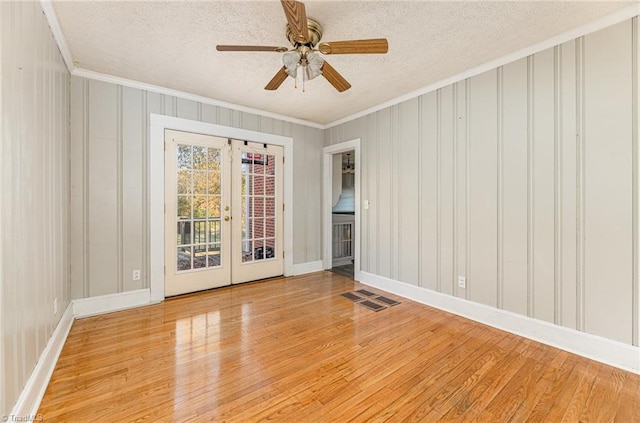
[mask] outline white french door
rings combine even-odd
[[[283,163],[283,147],[233,140],[233,178],[232,203],[237,206],[232,220],[233,234],[233,252],[232,257],[233,283],[239,283],[283,274],[284,266],[282,242],[283,226],[283,187],[282,183]]]
[[[259,144],[204,135],[166,130],[165,138],[165,296],[171,296],[275,276],[283,274],[283,245],[282,147]]]

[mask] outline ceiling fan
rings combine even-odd
[[[375,39],[323,42],[318,44],[322,36],[322,29],[319,23],[311,18],[307,18],[305,6],[302,2],[291,0],[280,0],[288,22],[286,29],[286,36],[294,48],[266,46],[216,45],[217,51],[239,51],[243,52],[254,51],[283,53],[283,66],[265,87],[266,90],[276,90],[289,75],[295,79],[297,84],[298,70],[302,71],[303,90],[305,80],[309,80],[321,75],[338,91],[342,92],[352,87],[319,53],[324,55],[339,54],[383,54],[388,52],[388,42],[385,38]]]

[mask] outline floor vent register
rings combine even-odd
[[[353,292],[349,292],[341,294],[340,295],[345,298],[364,307],[376,312],[400,304],[400,302],[364,289],[360,289]]]

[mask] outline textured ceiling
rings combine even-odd
[[[350,90],[338,94],[322,76],[309,82],[305,93],[295,89],[290,78],[274,93],[262,89],[282,65],[281,54],[260,52],[216,52],[215,44],[280,45],[290,47],[284,35],[286,20],[279,1],[118,1],[54,1],[53,5],[76,67],[156,85],[323,124],[356,113],[514,51],[532,45],[628,6],[630,2],[541,2],[519,1],[497,2],[462,1],[450,2],[406,1],[305,1],[307,15],[319,21],[324,31],[322,41],[330,41],[386,37],[389,42],[389,53],[385,55],[345,55],[324,57],[353,85]]]

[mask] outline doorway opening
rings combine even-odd
[[[332,181],[332,266],[331,271],[351,278],[354,278],[354,247],[355,207],[355,150],[333,154]]]
[[[359,281],[360,263],[360,238],[359,234],[360,222],[359,192],[360,178],[360,139],[324,147],[324,180],[325,184],[323,205],[324,209],[324,269],[355,279]]]

